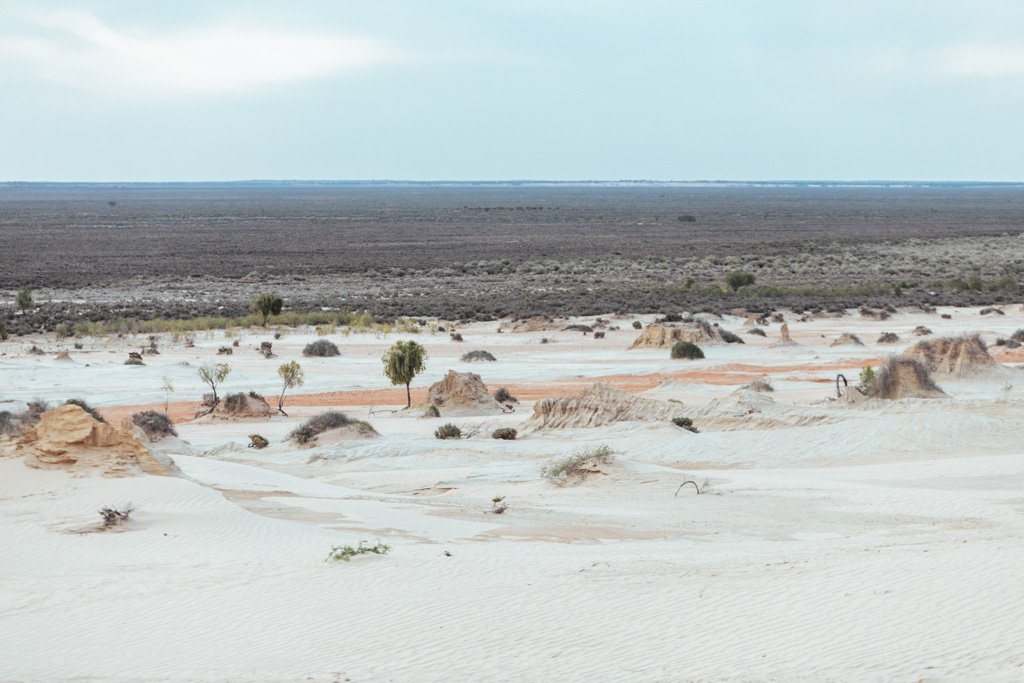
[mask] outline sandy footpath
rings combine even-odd
[[[1023,680],[1024,676],[1024,379],[1024,352],[993,345],[1024,326],[1024,314],[1016,304],[1000,315],[979,315],[979,308],[899,313],[882,322],[851,315],[800,322],[787,314],[794,344],[781,344],[779,324],[765,325],[766,337],[748,334],[742,318],[718,320],[746,344],[705,344],[703,361],[671,360],[667,349],[629,349],[638,315],[614,320],[604,339],[560,329],[498,334],[496,324],[466,325],[461,344],[440,333],[415,335],[428,349],[427,369],[413,384],[414,411],[402,411],[405,392],[382,377],[380,357],[390,344],[411,335],[332,334],[341,356],[304,359],[301,348],[318,337],[310,330],[291,330],[274,343],[275,359],[265,359],[254,350],[270,333],[245,332],[230,356],[217,356],[222,336],[200,334],[193,349],[163,338],[141,368],[122,364],[142,338],[63,340],[39,336],[0,343],[0,410],[19,411],[27,401],[85,398],[115,424],[142,408],[169,409],[180,438],[151,446],[174,459],[182,476],[105,477],[65,468],[37,469],[0,439],[0,536],[9,548],[0,558],[0,681],[750,681]],[[852,403],[834,398],[837,373],[849,378],[924,339],[979,332],[997,363],[974,375],[933,378],[947,397]],[[539,400],[576,395],[597,381],[693,418],[697,434],[662,419],[540,430],[530,418]],[[306,385],[285,401],[289,415],[250,420],[193,419],[204,389],[194,374],[198,364],[227,361],[233,369],[220,392],[259,391],[276,405],[277,366],[292,359],[306,368]],[[421,418],[428,387],[451,369],[479,374],[490,390],[504,385],[521,401],[514,411]],[[323,437],[305,448],[286,438],[302,421],[331,407],[371,423],[377,438]],[[584,479],[559,486],[540,475],[544,466],[577,450],[605,445],[615,454]],[[98,521],[98,508],[132,503],[130,522],[109,532],[77,533]],[[364,541],[391,545],[390,553],[326,563],[331,547]],[[467,438],[439,441],[432,432],[451,420]],[[462,362],[461,355],[479,348],[495,354],[495,362]],[[499,426],[520,430],[514,442],[489,438]],[[264,451],[245,447],[254,432],[271,441]],[[762,377],[775,387],[769,394],[743,388]],[[844,332],[858,335],[863,345],[832,345]],[[493,515],[493,497],[503,495],[509,509]],[[895,345],[875,342],[883,331],[900,335]],[[934,334],[914,336],[921,324]],[[175,392],[161,392],[165,376]]]

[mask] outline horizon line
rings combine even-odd
[[[762,185],[828,185],[832,186],[851,185],[893,186],[898,185],[922,186],[933,185],[1024,185],[1024,180],[977,180],[955,179],[928,180],[910,179],[858,179],[850,180],[819,178],[803,179],[748,179],[738,180],[716,179],[662,180],[636,178],[604,179],[549,179],[533,178],[487,180],[481,179],[435,179],[425,180],[384,178],[372,179],[342,179],[252,178],[231,180],[208,179],[204,180],[0,180],[0,187],[19,186],[104,186],[127,185],[320,185],[528,185],[647,185],[655,186]]]

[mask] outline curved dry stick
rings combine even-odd
[[[837,374],[835,382],[836,388],[837,398],[841,398],[843,394],[842,390],[839,383],[841,379],[843,383],[843,388],[847,388],[849,385],[848,381],[842,373]]]
[[[675,493],[673,497],[677,497],[680,490],[687,484],[692,484],[694,487],[698,495],[701,493],[701,492],[696,482],[691,480],[687,480],[681,484]]]

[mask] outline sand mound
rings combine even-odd
[[[71,357],[68,351],[62,350],[57,353],[55,360],[60,361],[68,361],[68,362],[72,361]]]
[[[837,346],[850,345],[863,346],[863,343],[856,334],[844,333],[831,343],[833,347]]]
[[[883,364],[877,373],[874,382],[874,389],[872,393],[874,397],[892,400],[904,398],[943,398],[948,396],[933,381],[926,367],[916,359],[892,357]]]
[[[230,394],[220,401],[210,415],[216,418],[227,419],[266,418],[271,415],[270,406],[264,398],[255,392]]]
[[[701,322],[680,327],[657,324],[645,327],[629,348],[667,348],[678,342],[688,342],[699,344],[722,342],[723,340],[720,330],[716,327],[706,323]]]
[[[505,409],[491,395],[479,375],[472,373],[462,373],[450,370],[442,380],[430,386],[428,393],[430,403],[437,407],[442,415],[464,415],[502,413]]]
[[[595,383],[578,395],[542,400],[535,404],[534,413],[524,426],[531,429],[598,427],[616,422],[633,421],[667,421],[676,416],[684,416],[685,410],[681,404],[637,397],[605,384]]]
[[[989,355],[986,345],[978,335],[953,338],[941,338],[919,342],[902,353],[900,357],[919,361],[931,374],[942,377],[961,378],[988,374],[1002,367]]]
[[[520,333],[544,331],[556,329],[556,327],[551,319],[543,316],[536,316],[514,324],[511,329],[511,333]]]
[[[27,466],[42,468],[59,468],[77,472],[95,472],[108,477],[134,476],[143,473],[159,475],[178,475],[179,471],[170,458],[152,453],[133,433],[130,427],[119,429],[97,421],[77,405],[63,405],[41,415],[39,423],[34,427],[26,427],[14,443],[15,455],[23,455]]]

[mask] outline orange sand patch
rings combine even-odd
[[[803,365],[769,366],[733,363],[702,370],[682,370],[670,373],[618,374],[586,378],[574,378],[551,383],[526,383],[505,385],[513,395],[522,400],[538,400],[565,396],[580,392],[580,386],[602,381],[627,392],[637,393],[652,389],[665,381],[678,381],[690,383],[723,386],[737,386],[746,384],[765,375],[797,371],[809,372],[826,371],[860,370],[864,365],[878,363],[878,359],[840,360],[835,362]],[[296,394],[287,397],[286,406],[360,407],[371,406],[403,406],[406,400],[406,393],[403,386],[379,389]],[[121,420],[139,411],[151,409],[163,412],[164,404],[152,404],[103,408],[100,412],[112,424],[120,424]],[[191,421],[200,406],[200,402],[176,402],[169,404],[170,417],[176,424]],[[427,402],[427,388],[421,387],[412,390],[412,402],[414,406]],[[832,378],[799,378],[791,377],[784,380],[823,383],[833,382]]]

